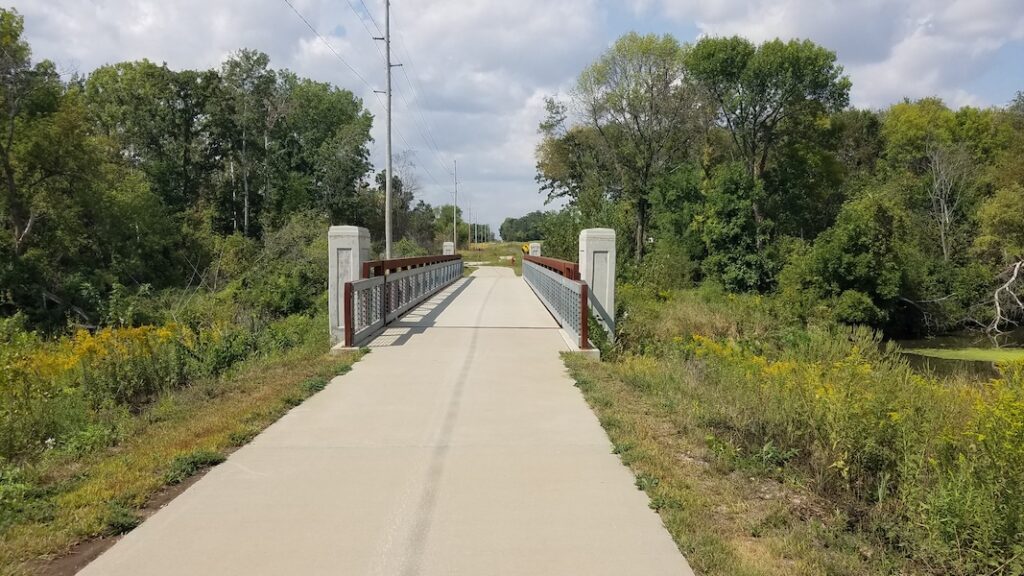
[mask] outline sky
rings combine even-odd
[[[416,180],[419,198],[435,205],[452,202],[453,163],[458,162],[459,207],[471,208],[473,220],[497,227],[504,218],[545,208],[545,197],[537,191],[534,156],[545,95],[566,96],[578,74],[625,32],[668,33],[687,43],[706,35],[742,35],[754,40],[808,38],[833,50],[853,82],[852,104],[877,109],[905,98],[939,96],[952,105],[1005,105],[1024,84],[1024,0],[392,0],[391,8],[393,62],[404,65],[393,73],[394,151],[404,172]],[[13,0],[14,7],[25,17],[26,35],[36,59],[53,59],[62,72],[86,74],[102,64],[145,58],[175,68],[216,68],[234,50],[251,47],[269,54],[273,66],[353,90],[375,116],[371,153],[376,166],[383,169],[385,154],[384,105],[373,91],[385,88],[385,70],[380,42],[371,39],[384,27],[384,0],[288,0],[331,46],[316,36],[284,0]]]

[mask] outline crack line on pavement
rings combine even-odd
[[[416,512],[416,516],[409,534],[408,550],[401,575],[406,576],[417,576],[422,571],[422,561],[438,498],[440,484],[450,446],[450,442],[459,414],[463,394],[470,375],[478,344],[479,331],[475,329],[472,336],[444,418],[427,471],[425,483]],[[478,312],[477,321],[481,320],[488,302],[497,284],[495,281],[488,291]]]

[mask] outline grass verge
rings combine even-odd
[[[637,478],[637,487],[644,490],[682,552],[699,575],[757,576],[844,575],[916,573],[867,537],[848,530],[848,519],[794,479],[765,477],[762,468],[772,467],[783,454],[773,454],[771,449],[739,459],[722,459],[715,453],[714,432],[685,417],[686,410],[700,410],[697,405],[685,407],[659,396],[657,385],[645,386],[620,372],[627,368],[615,363],[594,363],[578,355],[567,354],[564,362],[612,440],[615,450]],[[659,378],[652,370],[649,378]]]
[[[465,262],[482,263],[480,265],[510,267],[517,275],[521,275],[521,258],[522,254],[521,243],[501,242],[492,242],[490,243],[477,243],[471,244],[466,248],[459,250]],[[471,267],[474,271],[476,267]]]
[[[188,388],[169,392],[131,419],[123,441],[110,449],[79,455],[57,451],[17,471],[18,477],[0,483],[0,554],[0,574],[19,575],[41,571],[47,560],[58,558],[85,540],[128,532],[141,521],[140,511],[162,488],[182,482],[203,469],[221,462],[230,450],[244,444],[298,403],[323,388],[331,377],[347,372],[363,352],[334,356],[325,355],[319,341],[281,353],[245,361],[219,378],[201,381]]]
[[[902,349],[905,353],[950,360],[1001,362],[1024,362],[1024,349],[1014,348],[971,348],[951,349],[929,348],[915,348],[913,349]]]

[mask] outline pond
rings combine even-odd
[[[1015,361],[1024,361],[1024,329],[1019,329],[994,337],[979,331],[966,331],[923,339],[897,341],[910,365],[918,371],[931,373],[940,376],[955,376],[981,380],[997,377],[999,373],[996,367],[996,362]]]

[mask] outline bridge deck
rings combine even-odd
[[[566,347],[556,325],[527,286],[508,269],[483,268],[434,297],[373,341],[371,352],[347,374],[285,416],[88,566],[83,575],[203,574],[500,575],[684,575],[692,573],[626,469],[611,452],[608,439],[567,374],[557,354]]]

